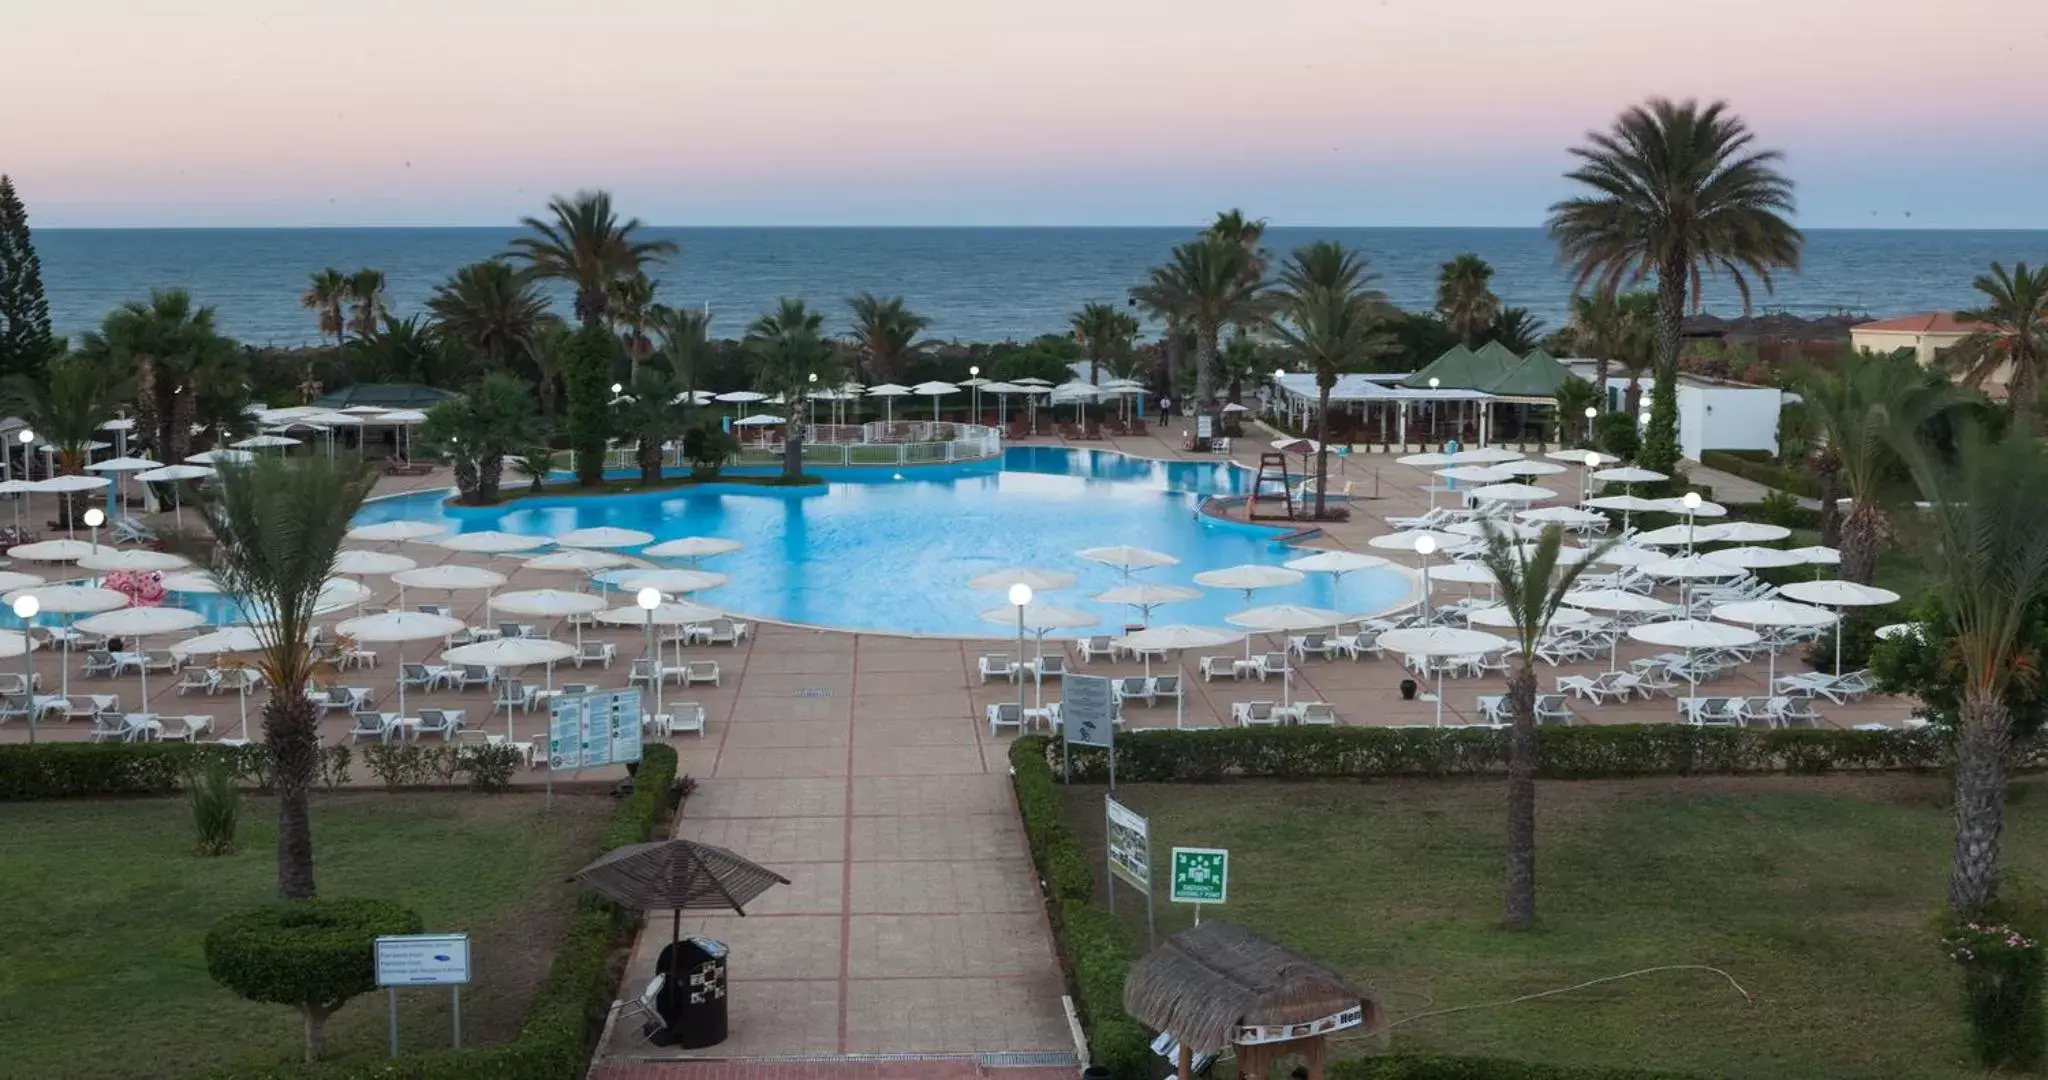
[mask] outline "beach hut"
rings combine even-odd
[[[1241,1076],[1266,1077],[1276,1061],[1296,1053],[1303,1058],[1310,1080],[1323,1080],[1326,1039],[1339,1031],[1378,1029],[1383,1011],[1346,977],[1307,957],[1232,923],[1202,924],[1170,937],[1131,968],[1124,987],[1124,1007],[1135,1019],[1170,1038],[1179,1080],[1189,1080],[1195,1057],[1233,1049]]]

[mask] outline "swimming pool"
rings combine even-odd
[[[1153,548],[1181,558],[1180,565],[1141,572],[1137,580],[1187,585],[1198,571],[1245,563],[1278,564],[1295,552],[1274,540],[1284,530],[1202,518],[1196,510],[1206,495],[1243,493],[1251,475],[1224,464],[1149,461],[1112,452],[1012,446],[997,460],[953,466],[822,470],[830,485],[799,490],[727,485],[634,495],[532,499],[494,508],[449,507],[441,491],[375,501],[358,514],[358,524],[403,518],[444,522],[459,531],[494,529],[540,536],[604,525],[644,530],[661,539],[700,534],[740,540],[742,550],[704,561],[701,567],[730,575],[730,583],[694,596],[720,609],[779,622],[890,633],[1002,637],[1004,629],[979,619],[979,612],[1007,604],[1001,593],[968,589],[969,578],[1010,565],[1074,571],[1077,585],[1044,595],[1049,603],[1096,612],[1106,630],[1118,629],[1132,610],[1087,599],[1122,582],[1122,572],[1074,556],[1082,547],[1127,544]],[[1341,581],[1315,573],[1298,585],[1258,591],[1255,603],[1296,603],[1362,613],[1386,610],[1407,598],[1410,579],[1391,569],[1345,574]],[[1244,605],[1243,593],[1203,590],[1202,599],[1155,608],[1152,622],[1217,625]]]

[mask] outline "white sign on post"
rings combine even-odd
[[[1111,690],[1111,680],[1106,677],[1069,674],[1063,678],[1060,712],[1062,729],[1067,741],[1073,744],[1111,748],[1113,744],[1114,699]]]
[[[378,987],[393,987],[467,984],[470,980],[469,940],[466,934],[424,934],[420,935],[382,936],[375,939],[375,974]]]
[[[642,759],[641,694],[637,689],[571,696],[561,695],[551,700],[548,756],[549,770],[572,770],[638,762]]]
[[[1106,795],[1105,801],[1109,867],[1112,873],[1149,893],[1150,883],[1149,820]]]

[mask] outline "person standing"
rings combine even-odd
[[[1172,400],[1169,396],[1162,396],[1159,401],[1160,417],[1162,421],[1171,420]]]

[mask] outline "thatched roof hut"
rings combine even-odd
[[[1350,1028],[1376,1029],[1381,1021],[1380,1008],[1344,976],[1307,957],[1232,923],[1206,923],[1168,938],[1131,968],[1125,984],[1124,1005],[1133,1017],[1197,1052],[1215,1052],[1229,1046],[1259,1045],[1309,1039]]]

